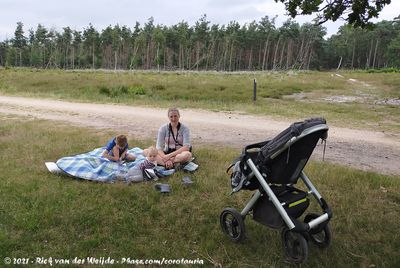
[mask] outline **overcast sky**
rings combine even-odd
[[[204,13],[212,24],[226,25],[231,21],[237,21],[242,25],[254,20],[258,21],[263,17],[267,15],[271,18],[277,15],[276,26],[280,27],[283,21],[286,21],[289,17],[285,15],[284,5],[273,0],[139,0],[66,0],[62,1],[56,0],[0,0],[0,41],[13,38],[17,22],[21,21],[24,25],[25,36],[28,36],[28,29],[36,29],[37,25],[41,24],[48,29],[53,28],[57,31],[62,32],[62,28],[68,26],[74,30],[82,31],[91,23],[99,32],[108,26],[125,25],[132,29],[137,21],[143,26],[150,17],[154,17],[154,23],[170,26],[186,20],[191,27]],[[400,14],[400,0],[392,0],[392,4],[385,7],[377,21],[392,19]],[[325,23],[329,36],[337,32],[343,21]],[[299,16],[294,19],[301,24],[312,21],[313,16]]]

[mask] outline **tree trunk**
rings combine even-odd
[[[240,71],[241,69],[242,71],[242,63],[241,65],[242,61],[242,57],[243,49],[240,49],[239,52],[239,57],[238,57],[236,70]]]
[[[151,43],[149,40],[147,44],[146,57],[146,69],[150,69],[151,68],[150,55],[150,49]]]
[[[42,52],[41,59],[41,63],[43,69],[45,66],[45,47],[42,47],[41,52]]]
[[[252,56],[253,52],[253,47],[251,47],[250,52],[248,64],[248,70],[251,70],[252,68],[252,58],[253,54]]]
[[[304,48],[305,38],[303,35],[300,47],[299,54],[297,55],[297,59],[296,61],[300,62],[300,66],[302,61],[303,61],[304,55],[303,56],[304,52]]]
[[[265,69],[266,57],[266,53],[268,44],[268,40],[266,41],[265,42],[263,54],[262,66],[261,70],[264,71]]]
[[[309,70],[310,63],[312,56],[313,49],[312,51],[311,49],[309,55],[308,59],[307,66],[306,70]]]
[[[134,45],[132,57],[130,64],[130,70],[132,70],[132,68],[137,52],[139,48],[139,45]]]
[[[367,61],[366,68],[369,68],[371,63],[372,54],[373,46],[373,40],[371,40],[371,43],[368,57]]]
[[[178,61],[178,68],[182,70],[183,70],[182,64],[183,60],[183,50],[181,42],[179,45]]]
[[[117,67],[117,57],[118,59],[117,55],[117,51],[114,51],[114,71],[116,71]]]
[[[95,52],[94,43],[93,41],[92,48],[92,68],[94,71],[95,67]]]
[[[292,40],[290,40],[288,41],[287,50],[287,54],[286,65],[286,69],[289,69],[289,67],[291,64],[291,60],[292,50],[291,52],[292,48],[291,49],[292,45]]]
[[[313,37],[311,36],[310,36],[308,41],[306,41],[306,44],[304,48],[303,49],[303,54],[300,62],[299,69],[300,70],[305,66],[304,68],[307,68],[307,64],[309,61],[311,56],[312,44]]]
[[[220,61],[220,69],[223,71],[227,70],[226,69],[226,60],[228,52],[229,46],[229,41],[225,41],[225,46],[224,44],[222,49],[223,49]]]
[[[164,47],[163,58],[163,68],[164,72],[166,69],[166,65],[167,51],[168,48]]]
[[[75,65],[74,67],[75,63],[75,47],[72,47],[72,58],[71,65],[72,69],[75,69]]]
[[[19,48],[19,66],[22,67],[22,52]]]
[[[188,47],[187,51],[186,56],[187,54],[187,60],[186,65],[188,69],[190,68],[191,64],[191,51]]]
[[[265,66],[266,70],[270,69],[268,68],[270,60],[271,52],[270,54],[270,49],[272,48],[268,40],[267,49],[266,55]]]
[[[336,70],[338,71],[340,69],[342,61],[342,56],[341,56]]]
[[[280,57],[279,66],[280,69],[283,69],[282,66],[284,51],[285,47],[285,43],[283,43]]]
[[[352,54],[351,69],[354,69],[354,64],[355,50],[355,45],[356,41],[354,38],[353,45]]]
[[[262,65],[262,70],[264,71],[266,69],[268,68],[265,68],[267,63],[266,57],[268,52],[266,51],[268,51],[269,35],[268,33],[267,39],[265,43],[263,58]]]
[[[274,54],[273,63],[273,70],[276,70],[276,63],[278,50],[280,41],[280,37],[279,37],[276,45]]]
[[[66,65],[66,69],[70,68],[69,67],[68,61],[69,57],[69,47],[67,46],[65,58],[67,59],[65,59]]]
[[[377,39],[375,47],[374,55],[373,62],[373,68],[375,68],[376,59],[379,42],[379,39]]]
[[[196,71],[200,70],[199,69],[199,65],[200,51],[200,43],[199,41],[195,42],[197,43],[196,58]]]
[[[205,68],[207,72],[209,64],[212,64],[212,62],[214,58],[215,42],[215,41],[214,39],[211,43],[208,53],[208,54],[206,62],[206,68]]]
[[[33,45],[30,49],[30,67],[32,67],[33,63],[32,65],[33,55]]]
[[[233,51],[234,47],[233,49],[233,42],[231,42],[230,51],[229,62],[229,66],[228,71],[232,71],[232,65]]]
[[[257,69],[259,69],[260,71],[261,67],[260,69],[261,65],[261,60],[262,56],[261,58],[262,50],[262,45],[260,42],[258,52],[259,52],[258,55],[258,60]]]
[[[157,69],[159,73],[160,71],[159,56],[159,51],[160,43],[158,43],[157,46],[156,58],[157,64]]]

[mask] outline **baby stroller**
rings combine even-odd
[[[331,239],[331,234],[329,223],[332,216],[331,209],[312,183],[303,170],[319,140],[326,141],[328,129],[325,119],[321,118],[314,118],[295,123],[271,140],[266,141],[246,146],[241,154],[228,169],[231,173],[232,194],[242,189],[255,190],[253,196],[241,212],[231,208],[225,208],[220,215],[220,222],[222,230],[232,240],[236,242],[241,241],[245,234],[245,217],[252,211],[253,220],[276,229],[283,227],[281,234],[284,249],[290,261],[301,264],[308,256],[308,246],[307,241],[311,241],[320,248],[325,248],[329,246]],[[309,194],[312,194],[323,211],[322,215],[311,213],[307,214],[302,221],[298,219],[309,206]],[[300,177],[309,191],[304,191],[295,187]]]

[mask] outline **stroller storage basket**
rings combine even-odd
[[[286,187],[282,190],[277,187],[274,187],[273,190],[279,201],[284,204],[283,206],[289,216],[296,219],[302,215],[309,205],[309,200],[307,196],[307,193],[294,188],[288,189]],[[262,224],[266,225],[272,228],[279,228],[283,226],[284,222],[281,216],[267,195],[263,194],[257,201],[253,208],[253,219],[258,222]]]

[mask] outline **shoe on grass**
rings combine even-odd
[[[183,177],[182,182],[183,185],[189,186],[193,184],[194,183],[188,176],[184,176],[186,177]]]
[[[154,184],[155,189],[159,190],[162,193],[170,193],[171,189],[169,185],[169,184],[156,183],[155,186]]]

